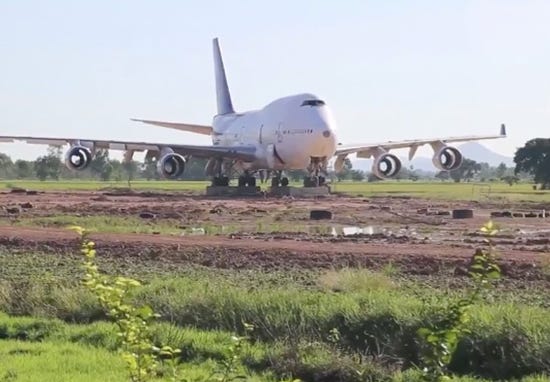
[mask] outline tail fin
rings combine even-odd
[[[217,104],[218,114],[224,114],[233,113],[234,111],[228,86],[224,67],[220,49],[218,41],[218,37],[213,40],[213,51],[215,71],[216,90],[217,100]]]

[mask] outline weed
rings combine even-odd
[[[83,283],[97,298],[109,316],[113,318],[119,330],[117,334],[121,345],[123,359],[125,360],[132,382],[140,382],[149,380],[155,375],[159,355],[172,356],[177,352],[168,347],[160,349],[154,347],[151,338],[150,323],[157,316],[149,306],[145,305],[137,307],[128,301],[128,297],[132,290],[141,285],[138,281],[129,278],[121,277],[111,278],[100,273],[95,262],[95,245],[92,241],[88,240],[86,231],[77,226],[72,228],[81,235],[81,251],[85,257],[84,267],[85,275]]]
[[[483,293],[492,286],[492,282],[500,278],[500,269],[495,261],[494,247],[491,241],[487,239],[489,250],[478,249],[474,255],[470,265],[469,274],[475,283],[473,289],[467,296],[448,306],[442,320],[432,328],[423,327],[418,330],[418,334],[424,342],[422,358],[423,366],[424,380],[431,382],[449,381],[448,367],[462,337],[470,333],[467,325],[471,318],[469,311],[473,304],[479,300]],[[490,221],[480,229],[486,235],[491,236],[498,233],[498,228]]]

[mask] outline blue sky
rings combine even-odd
[[[509,156],[530,137],[550,135],[550,1],[536,1],[332,1],[324,0],[232,1],[118,0],[72,1],[4,0],[0,2],[0,89],[1,135],[30,135],[135,140],[197,144],[209,144],[209,138],[129,122],[130,117],[170,120],[209,124],[215,109],[211,39],[219,36],[234,104],[239,111],[258,108],[280,96],[306,91],[318,94],[333,108],[342,143],[366,142],[454,135],[496,133],[501,122],[507,123],[510,138],[486,144],[495,151]],[[21,144],[0,145],[0,150],[15,157],[32,158],[44,152],[46,148]]]

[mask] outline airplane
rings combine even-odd
[[[213,145],[194,145],[71,138],[32,137],[26,136],[0,136],[0,142],[23,141],[30,144],[41,144],[55,146],[70,145],[65,156],[65,165],[74,170],[83,170],[88,167],[96,151],[102,149],[124,151],[124,160],[131,160],[135,152],[145,152],[145,158],[156,159],[158,173],[166,179],[178,179],[183,175],[186,163],[190,157],[207,158],[205,173],[212,178],[212,186],[228,186],[232,172],[238,172],[238,187],[256,187],[256,174],[262,178],[267,174],[274,174],[271,183],[273,187],[288,185],[289,181],[283,171],[296,169],[308,171],[304,180],[304,187],[316,187],[325,185],[329,161],[334,159],[334,171],[340,172],[348,155],[355,154],[359,158],[373,158],[372,174],[381,179],[391,178],[399,172],[402,166],[400,159],[389,150],[408,148],[410,161],[420,146],[430,145],[434,152],[432,162],[437,169],[447,171],[455,169],[461,165],[463,157],[458,149],[447,144],[451,143],[502,138],[506,136],[506,131],[503,123],[499,135],[470,136],[424,139],[345,145],[340,144],[336,135],[336,123],[329,106],[319,97],[310,93],[297,94],[277,99],[258,110],[236,113],[232,102],[218,38],[212,40],[217,104],[217,113],[213,118],[212,125],[205,125],[138,119],[131,120],[153,125],[210,136]]]

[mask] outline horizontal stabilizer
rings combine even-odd
[[[170,128],[182,131],[186,131],[204,135],[212,135],[212,126],[180,123],[168,122],[147,120],[135,119],[130,119],[133,121],[142,122],[148,124]]]

